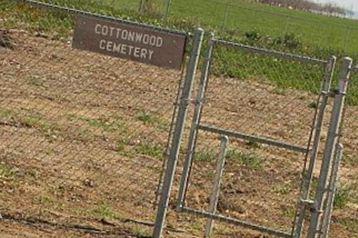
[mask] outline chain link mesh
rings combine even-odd
[[[319,97],[325,74],[326,63],[314,60],[303,63],[284,59],[273,54],[267,54],[248,52],[244,46],[233,47],[231,42],[220,42],[215,45],[213,61],[211,68],[211,73],[204,100],[204,104],[200,124],[205,127],[216,127],[227,131],[241,133],[246,135],[272,139],[305,149],[309,142],[314,116],[321,103]],[[217,209],[217,214],[290,233],[296,215],[297,201],[300,195],[300,189],[302,177],[301,173],[305,158],[304,154],[289,151],[258,143],[253,140],[239,140],[229,136],[225,167]],[[213,190],[213,181],[218,158],[220,141],[220,133],[207,132],[204,128],[200,128],[194,155],[194,160],[190,176],[190,184],[186,195],[185,206],[200,211],[208,212],[210,197]],[[215,229],[215,237],[225,237],[237,234],[239,230],[230,225],[220,223]],[[319,158],[321,158],[329,122],[333,100],[329,100],[326,115],[323,120],[324,127],[321,145],[319,149]],[[205,219],[195,217],[195,228],[199,235],[205,229]],[[313,192],[317,185],[318,171],[314,170],[313,183]],[[244,234],[251,234],[253,238],[256,233],[245,230]],[[216,76],[222,72],[226,72],[221,76]],[[240,235],[243,232],[240,226]]]
[[[21,221],[25,218],[34,224],[50,224],[83,230],[98,235],[127,235],[141,236],[150,235],[155,213],[156,193],[161,175],[173,113],[182,72],[167,70],[71,49],[68,35],[72,31],[65,25],[73,25],[72,17],[68,13],[57,12],[66,27],[56,27],[56,33],[47,34],[58,20],[46,11],[30,13],[25,5],[16,12],[1,17],[0,26],[10,31],[0,31],[0,36],[6,35],[7,42],[0,42],[0,91],[0,164],[1,200],[0,213],[2,217]],[[300,147],[306,147],[314,113],[318,106],[317,100],[324,72],[324,66],[288,61],[272,56],[260,55],[217,44],[201,122],[225,129],[287,142]],[[302,154],[230,138],[217,213],[282,230],[289,230],[294,219],[304,158]],[[348,95],[344,131],[342,141],[345,147],[345,156],[331,234],[348,236],[356,233],[355,218],[357,199],[357,140],[356,85],[358,73],[354,71]],[[208,210],[220,141],[218,134],[200,131],[185,205],[200,210]],[[174,185],[166,237],[184,237],[188,234],[201,235],[205,226],[206,219],[179,214],[174,211],[178,187]],[[117,15],[111,10],[138,11],[139,2],[109,1],[40,1],[83,11],[103,13],[93,6],[94,2],[108,14]],[[214,231],[216,237],[258,237],[257,233],[219,222]],[[223,19],[221,27],[233,30],[237,25],[232,16],[238,9],[217,3],[222,11],[206,12],[210,17]],[[347,47],[348,36],[341,30],[346,39],[324,38],[324,41],[339,43],[341,47]],[[188,11],[173,1],[172,9],[183,13]],[[287,23],[286,33],[302,24]],[[312,186],[317,186],[318,171],[316,170]],[[250,31],[253,25],[241,26],[241,30]],[[322,39],[319,25],[315,37]],[[328,127],[329,116],[325,116],[324,127]],[[188,134],[191,123],[188,119],[186,130]],[[239,12],[257,13],[239,8]],[[184,146],[180,154],[183,158],[186,152]],[[179,183],[181,167],[175,181]],[[48,16],[50,20],[43,21],[42,16]],[[326,114],[330,115],[331,103]],[[155,11],[163,6],[156,5]],[[30,18],[31,26],[27,25]]]
[[[4,218],[14,219],[27,218],[59,225],[66,224],[70,231],[71,223],[86,225],[91,225],[88,230],[106,234],[116,234],[128,230],[129,235],[138,236],[151,235],[156,209],[158,184],[163,170],[163,163],[168,145],[168,139],[182,75],[181,71],[168,70],[72,49],[70,38],[63,36],[60,40],[45,32],[20,29],[0,31],[11,43],[11,47],[1,48],[0,59],[0,75],[1,81],[0,92],[0,179],[2,188],[0,194],[0,212]],[[42,23],[47,30],[51,27],[51,22]],[[112,226],[122,228],[112,232]],[[69,19],[69,25],[73,22],[71,17],[65,16]]]

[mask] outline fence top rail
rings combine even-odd
[[[255,47],[238,43],[217,39],[213,39],[214,43],[217,44],[222,45],[239,48],[246,51],[253,53],[261,54],[263,55],[272,56],[288,60],[296,61],[304,63],[311,63],[324,65],[328,63],[328,61],[301,55],[294,54],[282,52],[279,51],[262,48]]]
[[[121,19],[113,16],[108,16],[77,9],[71,8],[72,7],[61,6],[54,4],[33,0],[16,0],[17,2],[22,3],[26,3],[30,5],[35,7],[46,8],[52,10],[58,10],[66,12],[73,15],[80,15],[97,17],[103,19],[107,20],[114,21],[131,25],[136,26],[144,27],[153,30],[161,32],[165,32],[173,34],[189,36],[191,36],[191,34],[187,32],[160,27],[143,23],[136,22],[128,20]]]

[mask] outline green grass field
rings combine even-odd
[[[220,2],[216,0],[172,0],[169,17],[167,20],[161,18],[164,8],[164,0],[155,0],[157,4],[153,6],[145,13],[138,13],[140,0],[116,0],[94,1],[80,0],[76,1],[70,0],[40,0],[46,3],[53,3],[58,5],[122,18],[180,30],[191,31],[197,26],[201,26],[207,31],[214,31],[218,37],[255,46],[262,47],[324,59],[328,59],[331,54],[341,58],[347,55],[358,60],[358,21],[325,16],[299,11],[286,9],[248,2],[248,0],[229,0]],[[216,73],[228,76],[241,78],[243,74],[249,73],[253,76],[270,75],[271,82],[282,88],[290,88],[301,89],[316,92],[321,79],[321,74],[315,69],[311,72],[304,72],[316,77],[311,77],[312,83],[302,84],[301,78],[305,77],[302,70],[296,70],[296,66],[285,62],[275,68],[271,65],[276,63],[273,58],[264,58],[258,61],[254,58],[248,58],[229,50],[218,50],[215,56],[218,60],[215,69]],[[7,0],[0,7],[1,15],[8,20],[4,23],[5,28],[16,27],[20,23],[36,31],[55,32],[57,38],[70,36],[73,25],[73,19],[67,13],[57,12],[50,14],[46,11],[35,11],[26,6]],[[351,94],[348,102],[353,105],[358,105],[358,83],[352,83]],[[251,65],[257,63],[259,67],[248,70],[236,67],[244,63]],[[288,72],[278,74],[276,68],[280,67]]]
[[[201,26],[216,32],[219,36],[240,39],[248,32],[254,32],[267,41],[274,40],[287,34],[293,35],[303,45],[300,53],[314,54],[318,56],[326,56],[332,53],[341,55],[348,54],[354,57],[358,56],[358,21],[334,17],[330,17],[299,11],[265,5],[251,2],[248,0],[228,0],[224,1],[214,0],[172,0],[168,21],[163,21],[160,19],[153,19],[149,20],[146,16],[143,20],[159,25],[181,28],[197,26]],[[90,11],[98,13],[137,19],[142,17],[135,13],[139,10],[140,0],[112,0],[98,1],[48,0],[40,0],[41,2],[52,3]],[[153,0],[157,4],[151,11],[156,18],[165,11],[164,0]]]
[[[296,10],[292,10],[255,3],[245,0],[228,0],[224,1],[214,0],[172,0],[169,16],[174,18],[185,19],[195,24],[210,28],[215,31],[220,35],[234,35],[239,36],[247,32],[255,31],[264,36],[273,38],[281,36],[287,33],[296,35],[299,40],[308,48],[322,48],[326,51],[335,51],[341,54],[348,54],[356,56],[358,51],[358,20],[344,19],[336,17],[329,17]],[[139,5],[139,1],[123,0],[106,0],[107,3],[115,9],[126,9],[137,10]],[[157,11],[164,12],[163,0],[156,0],[158,7]]]
[[[301,11],[292,10],[255,3],[249,3],[244,0],[232,0],[228,1],[210,0],[198,0],[194,1],[190,0],[173,0],[171,14],[176,16],[185,17],[193,17],[204,23],[211,25],[220,31],[231,31],[242,33],[255,30],[260,34],[275,37],[281,36],[286,33],[294,33],[306,46],[324,48],[356,55],[358,51],[358,21],[333,17],[328,17]]]

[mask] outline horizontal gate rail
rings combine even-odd
[[[288,233],[270,228],[263,226],[253,224],[248,222],[242,221],[238,219],[232,218],[217,214],[212,214],[208,212],[198,210],[186,207],[182,207],[181,209],[183,209],[181,211],[196,215],[215,220],[229,223],[234,225],[238,225],[247,228],[261,232],[279,237],[289,238],[292,237],[290,233]]]
[[[214,42],[217,44],[223,45],[240,48],[240,49],[245,50],[252,53],[256,53],[264,55],[273,56],[284,59],[296,61],[304,63],[312,63],[320,65],[324,65],[328,63],[328,61],[309,57],[308,56],[304,56],[287,53],[261,48],[254,47],[238,43],[215,39]]]
[[[131,25],[143,27],[154,30],[162,32],[166,32],[174,34],[185,35],[190,35],[192,34],[186,32],[165,28],[155,26],[143,23],[140,23],[132,21],[122,19],[111,16],[108,16],[81,10],[68,7],[64,6],[60,6],[55,4],[47,3],[39,1],[33,0],[16,0],[17,2],[22,3],[26,3],[32,6],[52,10],[58,10],[66,12],[69,14],[76,15],[92,16],[112,21],[129,24]]]
[[[245,140],[251,142],[255,142],[268,145],[274,146],[280,148],[286,149],[297,152],[303,153],[307,153],[307,148],[286,143],[267,138],[255,136],[228,130],[223,129],[208,125],[202,124],[203,125],[198,125],[198,129],[205,131],[222,135],[224,135],[235,138]]]

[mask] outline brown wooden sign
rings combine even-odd
[[[105,54],[111,56],[128,59],[167,68],[180,69],[183,61],[186,41],[186,34],[174,33],[161,31],[148,27],[108,20],[90,16],[77,16],[75,31],[72,44],[73,48]]]

